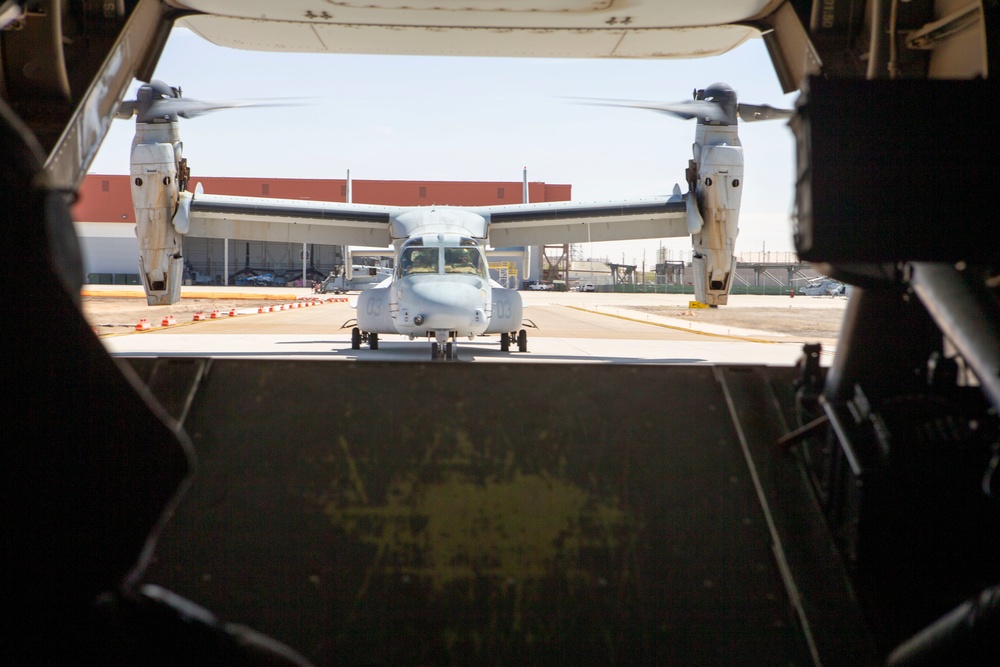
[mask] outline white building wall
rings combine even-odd
[[[232,275],[246,267],[248,251],[250,267],[259,270],[270,270],[289,274],[290,279],[301,277],[303,244],[229,240],[228,268],[226,264],[225,241],[220,239],[188,238],[184,242],[185,264],[192,269],[209,276],[220,284],[224,283],[224,274]],[[75,226],[83,257],[85,274],[138,274],[139,252],[134,223],[76,222]],[[325,276],[335,265],[343,263],[339,246],[308,244],[307,251],[313,254],[308,263]]]
[[[85,275],[94,273],[115,274],[139,274],[138,261],[139,255],[138,242],[135,235],[135,224],[117,223],[74,223],[77,233],[83,258]]]

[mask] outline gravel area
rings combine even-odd
[[[627,306],[631,310],[693,322],[766,331],[797,337],[829,339],[837,339],[844,311],[840,309],[803,307],[797,308],[780,307],[734,308],[727,307],[690,309],[681,307]]]

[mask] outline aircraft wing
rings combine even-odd
[[[391,245],[390,222],[393,216],[408,209],[400,207],[348,203],[249,197],[204,194],[199,183],[194,193],[186,192],[181,194],[181,201],[174,225],[188,236],[204,238],[235,238],[248,240],[383,247]]]
[[[687,218],[687,207],[683,195],[666,196],[597,202],[554,202],[470,208],[471,212],[484,216],[490,221],[489,242],[494,247],[593,242],[686,236],[690,234]]]
[[[250,240],[378,247],[388,247],[391,242],[391,222],[398,216],[414,208],[405,207],[205,194],[199,184],[194,193],[182,193],[180,206],[174,223],[178,230],[190,237],[217,238],[237,238]],[[685,198],[676,194],[668,196],[594,202],[555,202],[462,208],[489,221],[490,244],[496,247],[608,241],[688,236],[690,232]]]

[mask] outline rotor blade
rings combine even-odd
[[[129,119],[138,112],[138,104],[133,100],[128,101],[123,101],[115,112],[114,116],[117,119]]]
[[[672,115],[683,119],[704,118],[713,121],[726,121],[725,113],[718,104],[712,102],[700,100],[694,100],[671,103],[664,103],[648,101],[619,100],[613,99],[570,98],[580,101],[577,103],[601,106],[611,106],[644,109]]]
[[[747,122],[789,118],[794,114],[794,110],[776,108],[769,105],[755,105],[739,103],[737,108],[737,112],[741,120]]]
[[[194,118],[216,110],[233,108],[283,106],[292,106],[296,104],[291,101],[285,100],[276,101],[233,100],[213,102],[196,100],[184,98],[165,98],[155,100],[143,111],[138,111],[139,117],[136,121],[146,123],[158,120],[172,120],[178,118]],[[123,103],[121,111],[125,111]]]
[[[178,110],[177,113],[180,117],[187,118],[193,118],[215,110],[234,108],[259,107],[288,106],[292,104],[288,101],[272,101],[236,100],[216,102],[209,102],[194,100],[187,100],[181,99],[176,101],[184,103],[184,108]],[[168,103],[172,100],[166,100]]]

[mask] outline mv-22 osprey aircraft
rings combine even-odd
[[[140,251],[140,272],[150,306],[175,303],[180,297],[184,236],[395,248],[394,275],[359,295],[351,346],[357,350],[363,342],[377,350],[380,333],[432,338],[432,358],[456,358],[456,338],[500,333],[501,350],[508,351],[513,340],[521,352],[528,350],[521,296],[490,279],[484,248],[692,236],[695,299],[713,306],[726,304],[735,266],[734,252],[743,180],[743,154],[737,131],[738,122],[787,117],[792,113],[764,105],[738,104],[734,89],[720,82],[694,92],[693,99],[671,104],[607,100],[594,103],[648,109],[698,121],[692,159],[686,171],[687,193],[676,184],[672,195],[618,201],[537,203],[463,208],[443,206],[405,207],[258,198],[205,194],[199,183],[193,192],[186,191],[190,172],[184,157],[177,121],[217,109],[255,103],[203,102],[183,98],[180,90],[158,81],[140,87],[136,100],[122,103],[118,118],[136,117],[136,132],[131,155],[132,192]]]

